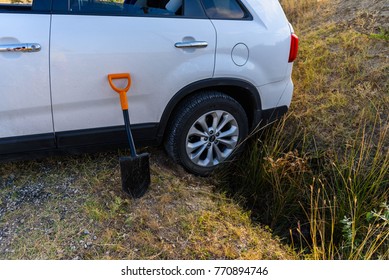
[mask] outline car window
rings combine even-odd
[[[22,9],[27,10],[31,10],[32,4],[33,4],[33,0],[0,0],[0,9],[3,10],[18,10]]]
[[[209,18],[214,19],[242,19],[247,17],[247,13],[243,10],[241,4],[236,0],[203,0],[203,3],[206,10],[206,12]]]
[[[74,14],[87,14],[110,15],[134,15],[169,16],[183,16],[183,0],[68,0],[68,12]]]
[[[0,13],[9,13],[7,12],[16,13],[49,13],[50,11],[51,1],[49,0],[0,0]]]
[[[31,7],[32,5],[33,0],[0,0],[0,5],[5,6],[24,6]]]

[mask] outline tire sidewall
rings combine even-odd
[[[238,145],[248,135],[248,124],[245,112],[239,103],[231,98],[219,97],[211,98],[205,102],[198,103],[196,107],[193,111],[188,112],[183,116],[181,125],[180,126],[180,133],[177,138],[178,147],[177,148],[178,156],[182,165],[188,170],[198,175],[209,175],[214,169],[220,165],[220,164],[210,167],[204,167],[197,165],[191,161],[186,152],[186,141],[189,130],[196,121],[203,115],[209,112],[219,110],[225,111],[232,115],[237,122],[239,130]],[[235,151],[227,158],[229,159],[234,156]]]

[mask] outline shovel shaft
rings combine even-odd
[[[123,92],[119,92],[121,106],[122,110],[128,110],[128,102],[127,95],[125,91],[121,91]]]
[[[127,135],[130,148],[130,153],[133,158],[137,156],[136,151],[136,150],[133,138],[130,127],[130,122],[128,110],[123,110],[123,118],[124,116],[125,127]]]

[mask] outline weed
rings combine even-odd
[[[389,29],[380,28],[380,32],[376,34],[370,34],[371,37],[375,39],[385,40],[388,41],[389,39]]]

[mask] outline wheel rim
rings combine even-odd
[[[239,139],[239,127],[235,118],[228,112],[221,110],[215,110],[207,113],[198,118],[189,129],[186,139],[186,152],[188,157],[194,164],[205,167],[212,167],[220,163],[230,156],[237,144]]]

